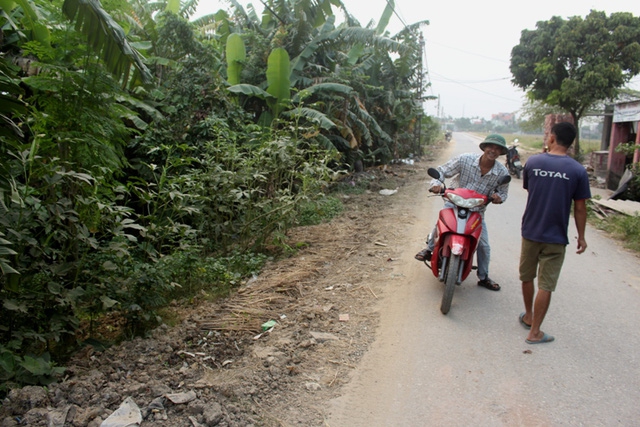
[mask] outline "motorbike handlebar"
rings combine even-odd
[[[442,183],[440,187],[440,192],[433,191],[430,187],[428,191],[434,193],[437,195],[443,195],[446,189],[447,189],[446,185],[442,176],[438,170],[434,168],[428,168],[428,175]],[[496,193],[499,186],[511,182],[511,175],[506,175],[500,177],[498,181],[498,185],[494,191],[489,195],[487,195],[488,200],[487,204],[492,203],[492,195]]]

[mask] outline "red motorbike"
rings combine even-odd
[[[446,315],[451,307],[455,286],[465,280],[473,268],[473,261],[482,230],[482,217],[480,213],[470,210],[490,202],[489,195],[483,195],[467,188],[447,189],[444,185],[444,180],[437,169],[429,168],[427,174],[443,183],[441,194],[443,198],[454,206],[441,209],[435,230],[435,245],[430,259],[425,259],[425,263],[439,280],[445,283],[445,287],[441,304],[441,312]],[[511,181],[511,177],[507,175],[500,178],[498,185],[502,185]]]

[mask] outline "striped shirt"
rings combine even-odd
[[[509,175],[508,171],[504,165],[496,161],[489,172],[482,176],[479,163],[482,153],[478,154],[472,153],[465,153],[453,158],[443,165],[436,167],[444,178],[454,178],[450,186],[452,188],[467,188],[485,195],[490,195],[496,192],[504,203],[508,196],[508,183],[498,186],[498,181],[500,177]],[[430,187],[442,185],[438,180],[434,179],[430,182]],[[483,211],[486,209],[486,205],[476,210]]]

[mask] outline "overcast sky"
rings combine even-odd
[[[397,33],[403,26],[428,19],[429,25],[423,27],[426,62],[430,86],[425,93],[439,97],[439,101],[430,101],[425,104],[427,114],[436,116],[469,117],[481,117],[489,120],[492,114],[518,112],[522,104],[523,92],[512,86],[509,65],[511,49],[519,43],[521,31],[525,29],[534,30],[538,21],[548,21],[553,15],[565,18],[573,16],[586,16],[590,10],[604,11],[608,15],[614,12],[625,11],[640,16],[640,2],[636,0],[540,0],[524,3],[511,0],[459,1],[452,0],[436,1],[394,0],[397,15],[393,16],[387,29],[393,34]],[[386,5],[386,0],[343,0],[348,11],[364,26],[371,20],[378,21]],[[197,16],[212,13],[227,6],[222,0],[200,0]],[[252,3],[258,12],[263,9],[259,0],[237,0],[244,5]],[[633,79],[633,87],[640,90],[640,75]]]

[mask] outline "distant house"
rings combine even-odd
[[[625,170],[629,164],[640,162],[640,137],[638,134],[638,128],[640,121],[640,100],[633,100],[635,101],[622,102],[613,105],[613,112],[605,117],[604,129],[610,129],[608,136],[608,141],[603,141],[602,148],[608,151],[606,184],[608,189],[614,190],[616,189]],[[616,151],[617,147],[623,144],[629,144],[639,146],[632,155],[627,155]]]
[[[510,126],[516,124],[516,117],[514,113],[500,113],[496,114],[492,114],[491,122],[495,126]]]

